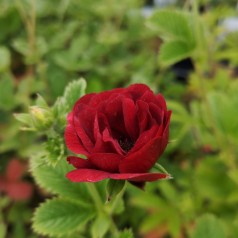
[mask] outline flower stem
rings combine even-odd
[[[92,198],[93,199],[96,206],[99,212],[102,212],[103,210],[103,204],[100,196],[94,184],[92,183],[87,183],[87,188]]]
[[[106,212],[105,207],[103,203],[96,187],[93,183],[87,183],[87,188],[92,198],[93,199],[98,211],[98,213],[102,213],[106,215],[108,218],[110,222],[110,230],[112,235],[116,238],[119,234],[119,233],[118,229],[113,220],[110,213]]]

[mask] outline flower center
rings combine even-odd
[[[134,142],[127,138],[120,138],[118,141],[120,146],[125,152],[129,152],[132,148],[134,146]]]

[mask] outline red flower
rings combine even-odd
[[[153,181],[164,178],[169,178],[168,174],[148,172],[153,166],[166,148],[168,142],[171,111],[167,111],[166,102],[161,94],[155,95],[146,85],[140,84],[136,84],[126,88],[120,88],[107,91],[98,94],[94,93],[86,95],[79,99],[74,106],[73,111],[69,113],[67,119],[68,123],[65,132],[65,139],[67,147],[76,154],[84,154],[88,159],[72,156],[67,157],[68,162],[74,166],[76,170],[70,171],[67,175],[68,179],[74,182],[95,182],[109,178],[119,180],[126,180],[138,183],[148,181]]]
[[[9,162],[9,163],[7,167],[5,176],[0,176],[0,192],[4,192],[5,193],[13,200],[21,201],[22,200],[28,200],[32,195],[33,189],[32,185],[28,182],[24,181],[21,181],[21,178],[26,170],[27,169],[25,165],[18,160],[14,159]]]

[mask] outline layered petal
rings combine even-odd
[[[148,104],[143,101],[139,100],[137,102],[137,113],[139,128],[139,134],[140,134],[144,131],[149,129],[152,125],[153,123],[153,119],[150,113]]]
[[[142,137],[135,145],[133,149],[128,154],[122,161],[119,166],[119,169],[120,173],[131,173],[146,172],[153,167],[153,166],[159,158],[164,151],[168,143],[169,133],[169,125],[171,113],[169,110],[167,117],[168,117],[166,123],[164,130],[161,133],[161,126],[150,130],[148,135],[144,133],[141,137]],[[143,141],[150,141],[140,148],[139,150],[140,147],[143,143]],[[156,137],[152,139],[152,138],[155,132],[156,133]]]
[[[127,89],[127,91],[131,94],[134,101],[136,101],[145,93],[149,91],[152,92],[148,86],[144,84],[134,84],[130,86]]]
[[[155,104],[157,104],[163,109],[161,110],[167,111],[167,107],[166,102],[164,98],[161,94],[157,94],[159,95],[156,95],[157,103]]]
[[[86,146],[91,146],[88,144],[93,143],[94,143],[94,134],[93,130],[94,128],[93,126],[96,114],[96,112],[95,108],[92,108],[87,105],[81,104],[76,108],[74,109],[74,113],[73,120],[74,126],[78,135],[82,141],[84,143],[88,145]]]
[[[87,156],[89,153],[87,149],[84,146],[82,142],[78,136],[75,129],[72,124],[68,124],[66,127],[64,135],[65,139],[65,142],[68,149],[77,154],[83,154]]]
[[[142,133],[140,135],[133,147],[129,152],[127,155],[128,156],[129,156],[135,152],[139,150],[146,144],[154,138],[156,137],[160,137],[158,136],[158,132],[160,129],[160,127],[156,125],[153,126],[153,127],[146,131],[145,131]]]
[[[96,182],[107,178],[123,180],[127,180],[141,186],[147,181],[154,181],[163,178],[168,178],[169,175],[157,173],[148,173],[166,148],[168,142],[171,111],[167,111],[166,102],[161,94],[155,95],[145,84],[134,84],[127,88],[120,88],[107,91],[97,94],[88,94],[77,101],[72,111],[67,118],[68,123],[65,132],[65,138],[67,147],[74,152],[79,154],[83,154],[87,156],[87,160],[73,156],[68,156],[68,162],[73,165],[77,169],[68,173],[67,176],[72,182]]]
[[[119,169],[120,173],[144,173],[151,169],[156,162],[163,151],[162,145],[166,143],[163,142],[164,137],[158,137],[153,139],[146,144],[139,150],[132,153],[123,159],[119,166]]]
[[[124,123],[122,106],[122,102],[124,97],[121,95],[116,95],[116,97],[107,101],[106,106],[104,110],[104,113],[108,120],[111,129],[115,135],[121,134],[125,136],[126,135],[126,131]]]
[[[79,157],[73,156],[68,156],[67,159],[68,163],[73,165],[74,167],[79,169],[86,168],[94,168],[94,167],[88,159],[84,159]]]
[[[93,143],[91,139],[85,131],[80,122],[79,118],[75,116],[74,117],[74,128],[77,135],[80,139],[84,147],[85,148],[89,151],[93,149]]]
[[[133,100],[128,98],[124,98],[126,99],[123,99],[123,115],[125,127],[127,132],[129,136],[132,140],[136,140],[136,139],[138,136],[139,131],[138,130],[138,125],[137,114],[136,116],[137,110],[135,104]]]
[[[95,154],[91,154],[88,159],[89,159],[91,163],[97,167],[98,169],[109,172],[118,172],[119,170],[119,165],[123,157],[122,155],[110,153],[93,153]]]

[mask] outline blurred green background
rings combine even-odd
[[[40,237],[32,232],[30,219],[35,208],[50,195],[35,183],[28,169],[28,161],[35,149],[45,139],[32,132],[21,132],[19,123],[12,114],[26,112],[29,106],[34,104],[38,93],[44,97],[49,105],[53,105],[58,96],[62,95],[67,84],[71,81],[83,76],[87,82],[87,92],[98,92],[135,83],[146,83],[156,92],[161,92],[167,100],[169,109],[173,109],[170,142],[160,162],[173,176],[174,180],[148,183],[144,192],[129,185],[125,198],[125,212],[115,218],[119,228],[132,227],[135,237],[155,238],[212,237],[238,237],[238,104],[238,24],[237,1],[206,0],[191,1],[96,0],[50,0],[0,0],[0,228],[0,238],[5,237],[13,238]]]

